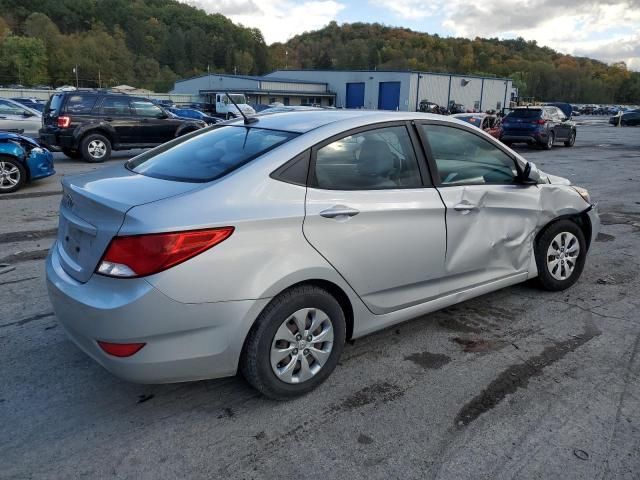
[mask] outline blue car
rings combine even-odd
[[[210,125],[218,123],[222,120],[210,116],[200,111],[195,109],[183,108],[173,108],[166,108],[167,110],[181,118],[194,119],[201,120],[205,122]]]
[[[42,147],[32,138],[18,134],[5,132],[0,132],[0,194],[15,192],[27,182],[50,176],[55,174],[53,156],[50,151]]]
[[[576,139],[576,124],[558,107],[554,105],[542,106],[518,107],[509,112],[503,119],[500,140],[509,146],[515,143],[526,143],[530,145],[537,145],[549,150],[558,142],[562,142],[567,147],[573,147]]]

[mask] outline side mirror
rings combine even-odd
[[[522,177],[524,181],[529,180],[529,178],[531,171],[531,166],[530,162],[527,162],[522,173]]]
[[[28,111],[24,110],[23,113],[23,117],[27,118],[35,116],[34,115],[34,114]]]
[[[164,119],[169,118],[169,115],[165,112],[164,111],[159,113],[156,116],[156,118],[160,119]]]

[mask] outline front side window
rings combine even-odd
[[[212,130],[202,131],[195,135],[182,138],[169,142],[160,147],[132,159],[125,165],[132,171],[148,176],[170,180],[188,182],[208,182],[219,178],[274,148],[294,138],[297,134],[289,132],[237,126],[222,126]]]
[[[137,116],[152,117],[160,117],[164,113],[162,109],[158,106],[149,101],[131,100],[131,106]]]
[[[26,111],[25,109],[18,106],[12,103],[6,101],[0,100],[0,114],[7,115],[23,115]]]
[[[457,128],[439,125],[421,125],[420,127],[426,136],[437,167],[441,185],[476,184],[504,184],[513,183],[518,175],[514,160],[501,150],[486,140],[470,132]]]
[[[335,141],[317,150],[315,165],[315,175],[317,186],[324,189],[343,190],[390,189],[405,188],[419,188],[422,184],[417,161],[407,129],[403,126],[376,129],[354,134]]]

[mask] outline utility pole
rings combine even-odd
[[[101,85],[101,72],[99,68],[98,73],[99,86],[100,90],[102,88]]]
[[[78,66],[77,63],[73,69],[74,74],[75,72],[76,82],[76,88],[79,88],[78,71]]]

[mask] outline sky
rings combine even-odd
[[[333,20],[339,23],[376,22],[391,26],[399,26],[442,36],[515,38],[520,36],[563,53],[590,57],[609,63],[624,61],[630,69],[640,71],[640,0],[385,0],[181,0],[213,13],[221,13],[246,26],[259,28],[268,44],[285,41],[300,33],[321,28]]]

